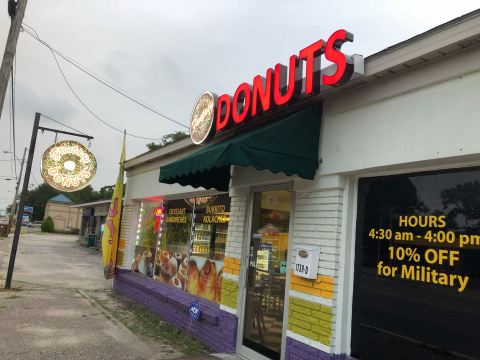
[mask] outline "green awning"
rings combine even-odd
[[[296,175],[306,179],[313,179],[318,166],[318,156],[320,125],[322,110],[321,104],[317,104],[298,111],[280,120],[270,123],[263,127],[239,134],[220,142],[201,148],[197,151],[177,161],[161,167],[159,181],[168,184],[178,183],[185,186],[202,187],[207,189],[214,188],[221,191],[228,191],[231,165],[252,166],[259,170],[269,170],[275,173],[283,172],[287,175]]]

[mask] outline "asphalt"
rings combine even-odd
[[[143,341],[89,297],[88,293],[92,291],[103,291],[111,288],[112,282],[104,279],[101,264],[101,257],[98,251],[79,246],[76,236],[50,234],[29,233],[21,235],[11,290],[3,290],[12,238],[0,239],[0,343],[0,359],[103,359],[177,359],[186,357],[180,351],[160,339],[153,346]]]

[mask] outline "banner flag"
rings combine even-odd
[[[120,166],[119,173],[115,187],[110,205],[106,222],[104,227],[104,231],[102,237],[102,253],[104,274],[105,278],[110,279],[115,276],[116,258],[120,232],[120,222],[121,216],[123,195],[124,177],[125,145],[125,141],[126,133],[124,133],[123,145],[120,160]]]

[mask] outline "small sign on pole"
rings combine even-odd
[[[200,317],[201,312],[200,309],[200,305],[198,300],[194,300],[190,305],[189,309],[190,313],[190,316],[192,320],[198,320]]]
[[[193,320],[197,320],[199,319],[201,314],[200,305],[198,299],[196,299],[189,305],[190,322],[186,336],[188,338],[192,323]]]
[[[31,206],[24,206],[24,213],[28,213],[32,214],[33,212],[33,207]]]

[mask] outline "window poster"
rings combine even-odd
[[[188,272],[186,291],[190,293],[220,304],[223,263],[227,238],[228,223],[230,216],[230,200],[229,195],[221,195],[195,198],[195,218]],[[188,199],[187,202],[192,203],[194,199]]]
[[[163,201],[143,201],[140,207],[136,240],[136,248],[134,257],[132,261],[132,270],[188,292],[193,295],[219,303],[221,298],[221,291],[222,275],[230,212],[230,199],[228,194],[224,194]]]
[[[480,311],[478,307],[480,292],[480,170],[476,168],[410,174],[359,179],[352,335],[352,355],[360,359],[406,359],[412,360],[445,359],[480,359],[480,343],[473,341],[471,334],[480,332]]]
[[[161,221],[159,211],[163,206],[162,202],[152,202],[146,201],[141,203],[139,212],[138,227],[137,231],[135,253],[131,269],[134,271],[150,277],[154,277],[154,261],[156,253],[156,245],[160,230],[158,223]]]
[[[217,303],[220,303],[221,295],[221,287],[222,277],[223,261],[216,261],[202,257],[192,256],[188,264],[186,288],[187,292]]]
[[[187,261],[192,221],[193,208],[182,200],[174,200],[164,202],[164,214],[162,230],[159,240],[157,256],[155,262],[155,279],[162,282],[167,283],[178,288],[184,289],[187,276]]]

